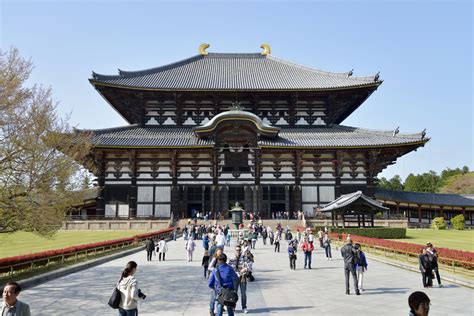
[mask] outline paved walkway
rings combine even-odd
[[[299,252],[296,271],[290,270],[284,241],[281,253],[274,253],[270,245],[264,246],[259,239],[255,253],[255,273],[256,281],[248,284],[248,302],[249,314],[266,315],[408,315],[407,299],[410,293],[417,290],[423,290],[419,274],[369,260],[369,270],[365,277],[365,291],[361,296],[345,295],[343,269],[339,251],[333,249],[334,261],[324,260],[323,250],[318,248],[313,256],[313,270],[303,270],[303,255]],[[153,261],[147,263],[145,251],[126,257],[34,287],[20,294],[20,298],[29,303],[32,308],[32,315],[118,315],[116,311],[109,308],[106,303],[121,272],[127,261],[134,260],[138,262],[138,271],[136,275],[140,287],[148,298],[139,305],[139,315],[191,315],[195,316],[208,315],[209,290],[200,265],[203,252],[200,240],[195,254],[195,261],[186,263],[183,240],[168,243],[170,251],[165,262]],[[425,289],[432,302],[430,315],[474,315],[474,290],[447,283],[444,288]],[[225,251],[229,256],[233,251]]]

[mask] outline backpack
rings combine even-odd
[[[353,255],[353,262],[355,265],[359,265],[360,267],[362,264],[362,259],[359,251],[355,251]]]

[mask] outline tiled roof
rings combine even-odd
[[[328,212],[346,207],[355,202],[359,200],[363,203],[372,207],[379,210],[389,210],[385,207],[379,202],[374,200],[369,197],[365,196],[361,191],[357,191],[349,194],[342,195],[338,198],[325,206],[320,212]]]
[[[382,82],[377,75],[365,77],[358,77],[352,76],[352,72],[342,73],[336,73],[324,71],[300,65],[269,55],[264,56],[258,53],[242,54],[210,53],[206,55],[199,55],[167,65],[142,71],[119,71],[119,75],[101,75],[93,72],[92,84],[103,84],[135,88],[143,88],[163,90],[293,90],[319,90],[339,88],[346,88],[378,85]]]
[[[446,194],[428,193],[416,192],[402,191],[388,190],[379,188],[375,188],[375,197],[379,200],[386,200],[400,202],[404,202],[416,204],[433,205],[457,206],[474,207],[474,200],[461,195],[453,194]]]
[[[263,137],[259,141],[259,145],[265,147],[307,147],[311,148],[344,147],[362,147],[419,144],[428,140],[421,134],[399,134],[394,135],[393,131],[377,131],[337,125],[330,127],[306,128],[282,128],[277,137],[271,139]],[[90,131],[93,135],[92,139],[93,145],[104,147],[110,146],[125,147],[207,147],[215,145],[213,141],[206,138],[200,139],[194,133],[192,127],[142,127],[135,125],[130,126]]]

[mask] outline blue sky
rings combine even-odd
[[[370,75],[380,71],[384,84],[342,124],[373,129],[393,129],[400,125],[400,133],[419,132],[425,128],[431,140],[426,146],[399,159],[396,164],[388,167],[380,176],[392,177],[395,173],[405,177],[410,173],[421,173],[430,170],[440,171],[446,167],[456,168],[467,164],[473,170],[473,78],[472,59],[473,5],[470,1],[225,1],[125,1],[45,1],[1,0],[1,49],[6,50],[13,46],[19,48],[23,56],[31,59],[35,66],[30,82],[52,87],[54,99],[60,102],[58,107],[61,117],[70,112],[70,123],[79,128],[100,128],[124,125],[124,121],[102,98],[88,82],[92,70],[105,74],[116,74],[118,68],[125,70],[138,70],[162,65],[195,55],[200,42],[211,43],[210,52],[261,52],[259,46],[264,42],[270,43],[273,55],[301,64],[330,71],[341,72],[353,69],[356,76]]]

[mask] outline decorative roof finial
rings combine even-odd
[[[380,75],[380,71],[378,72],[377,73],[374,77],[374,82],[375,82],[379,81]]]
[[[426,134],[426,127],[421,133],[421,139],[423,140],[425,138]]]
[[[205,56],[203,55],[207,55],[209,53],[206,50],[206,49],[211,46],[210,45],[206,43],[202,43],[199,47],[199,54]]]
[[[260,54],[264,56],[272,54],[271,53],[271,49],[269,44],[265,43],[264,43],[260,46],[263,50],[262,53]]]
[[[395,137],[399,132],[399,126],[393,131],[393,135],[391,136]]]

